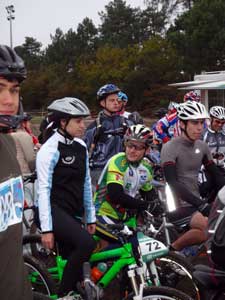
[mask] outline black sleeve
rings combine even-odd
[[[175,196],[176,196],[196,207],[199,207],[202,203],[201,199],[192,194],[190,190],[189,190],[183,185],[177,181],[176,169],[175,164],[167,164],[169,165],[164,165],[163,168],[165,178]]]
[[[124,193],[123,186],[119,184],[115,183],[111,183],[107,185],[107,189],[108,191],[109,197],[112,203],[121,205],[121,206],[125,208],[136,209],[143,209],[147,208],[148,204],[148,203],[142,200],[136,199]]]

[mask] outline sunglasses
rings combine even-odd
[[[137,151],[141,151],[147,148],[145,147],[147,146],[142,145],[138,145],[131,142],[127,142],[125,145],[127,148],[132,149],[133,148]]]
[[[219,125],[223,125],[225,122],[225,121],[222,121],[215,119],[215,122]]]

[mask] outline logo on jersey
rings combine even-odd
[[[24,200],[23,185],[21,176],[19,176],[19,177],[11,179],[8,180],[0,184],[0,232],[5,231],[8,227],[8,226],[16,224],[21,222],[22,220],[23,206]]]
[[[199,154],[201,152],[200,149],[196,148],[195,151],[196,154]]]
[[[62,158],[62,162],[65,164],[69,165],[73,164],[75,160],[75,156],[68,156],[64,158]]]

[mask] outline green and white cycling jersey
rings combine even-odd
[[[153,178],[153,172],[151,166],[147,160],[143,159],[138,163],[131,163],[127,161],[125,153],[121,152],[113,156],[108,162],[104,168],[99,179],[97,187],[94,198],[95,206],[97,215],[106,215],[111,217],[115,219],[120,219],[124,220],[126,217],[126,213],[125,209],[118,205],[113,204],[110,200],[107,190],[107,185],[111,183],[121,184],[125,193],[126,194],[132,197],[136,196],[140,190],[147,192],[151,190],[152,186],[151,182]]]

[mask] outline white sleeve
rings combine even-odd
[[[36,165],[37,173],[37,184],[38,190],[37,194],[38,200],[39,218],[42,232],[47,232],[52,231],[52,217],[51,212],[50,197],[52,185],[52,180],[54,169],[58,161],[59,157],[59,152],[56,147],[47,145],[43,145],[39,151],[37,155]]]

